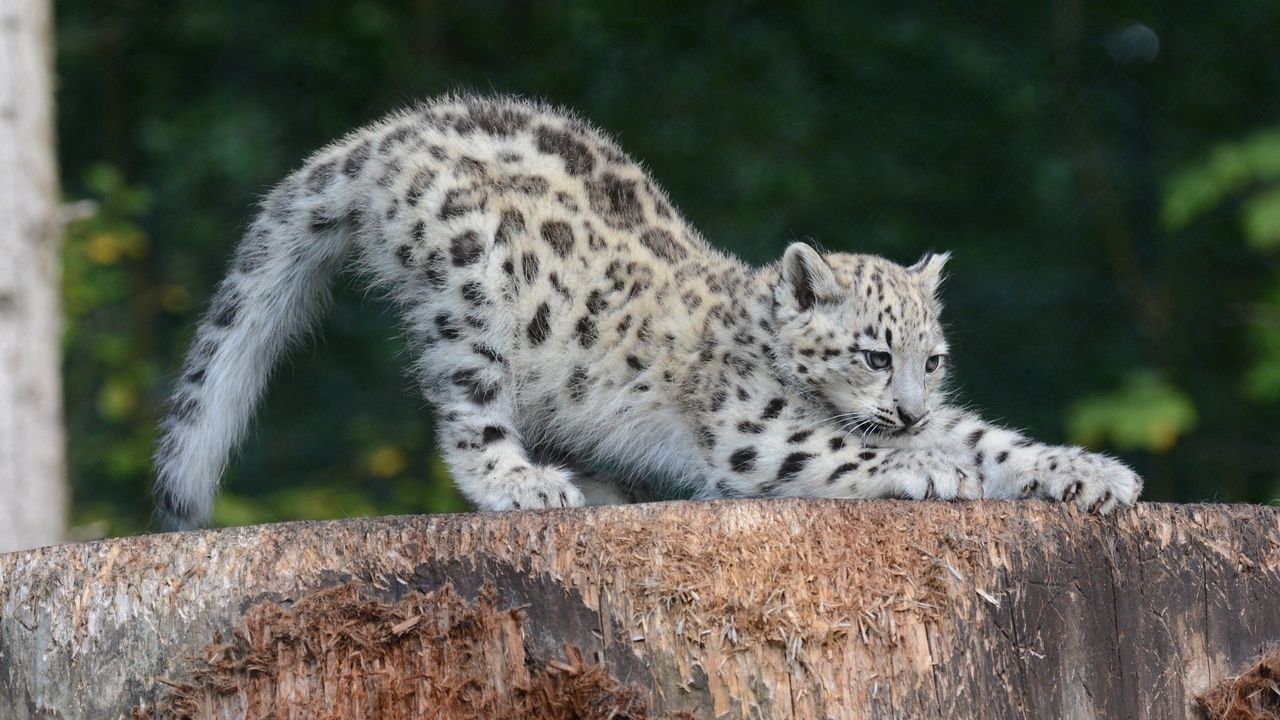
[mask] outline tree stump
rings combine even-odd
[[[1196,718],[1195,697],[1280,637],[1280,510],[1257,506],[1145,504],[1104,519],[1045,502],[743,501],[665,503],[580,509],[299,523],[127,538],[0,555],[0,717],[440,717],[640,717],[821,718],[969,717]]]

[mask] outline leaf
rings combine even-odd
[[[87,257],[94,262],[101,265],[113,265],[119,262],[123,254],[123,248],[116,236],[108,232],[101,232],[92,236],[84,245],[84,251]]]
[[[1280,185],[1248,198],[1241,208],[1242,222],[1247,242],[1257,250],[1268,250],[1280,245]]]
[[[1244,376],[1243,390],[1246,396],[1256,401],[1273,402],[1280,399],[1280,286],[1273,286],[1249,316],[1248,337],[1254,352],[1254,360]]]
[[[408,462],[404,452],[400,448],[390,445],[382,445],[369,454],[367,464],[369,471],[375,476],[381,478],[389,478],[399,475],[407,466]]]
[[[1074,442],[1091,446],[1110,445],[1122,450],[1145,449],[1159,454],[1171,450],[1179,438],[1194,428],[1197,421],[1195,405],[1187,394],[1151,370],[1139,370],[1130,374],[1120,387],[1110,392],[1092,395],[1074,402],[1068,410],[1066,422],[1068,435]]]
[[[98,394],[97,407],[99,414],[105,419],[116,422],[120,422],[129,418],[137,408],[140,400],[137,388],[129,381],[123,378],[112,378],[106,382]]]
[[[1166,186],[1160,213],[1162,224],[1171,231],[1180,230],[1219,207],[1228,197],[1245,191],[1252,185],[1260,183],[1267,184],[1280,181],[1280,130],[1270,129],[1258,133],[1242,141],[1218,146],[1204,162],[1186,167],[1175,175]]]

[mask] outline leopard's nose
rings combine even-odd
[[[899,406],[897,410],[899,417],[903,424],[904,428],[909,428],[919,421],[923,415],[923,413],[913,413]]]

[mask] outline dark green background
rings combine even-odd
[[[685,213],[711,240],[756,263],[771,260],[792,239],[810,237],[828,249],[871,252],[908,262],[930,248],[954,251],[945,297],[960,396],[992,417],[1050,440],[1076,439],[1119,453],[1146,474],[1148,499],[1268,501],[1280,495],[1280,274],[1280,125],[1276,101],[1280,83],[1280,7],[1274,2],[906,4],[819,3],[173,2],[69,0],[56,2],[60,154],[67,197],[96,199],[99,212],[71,229],[67,246],[67,405],[76,521],[83,535],[135,532],[149,525],[149,456],[155,421],[191,330],[259,196],[326,141],[417,99],[452,90],[518,93],[577,108],[648,165]],[[433,450],[430,413],[401,370],[406,361],[389,308],[346,281],[321,336],[280,371],[243,452],[230,468],[217,519],[224,522],[462,509]]]

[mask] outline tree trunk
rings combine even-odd
[[[50,4],[47,0],[4,0],[0,5],[0,208],[0,552],[56,542],[63,538],[66,499],[61,387],[60,319],[58,297],[60,222],[52,104]]]
[[[689,710],[695,717],[770,718],[970,717],[1175,718],[1195,716],[1193,698],[1280,636],[1280,511],[1268,507],[1146,504],[1102,520],[1045,502],[780,501],[685,502],[564,510],[299,523],[128,538],[0,555],[0,718],[160,716],[188,713],[200,717],[606,717],[624,704],[630,718]],[[593,682],[592,714],[561,712]]]

